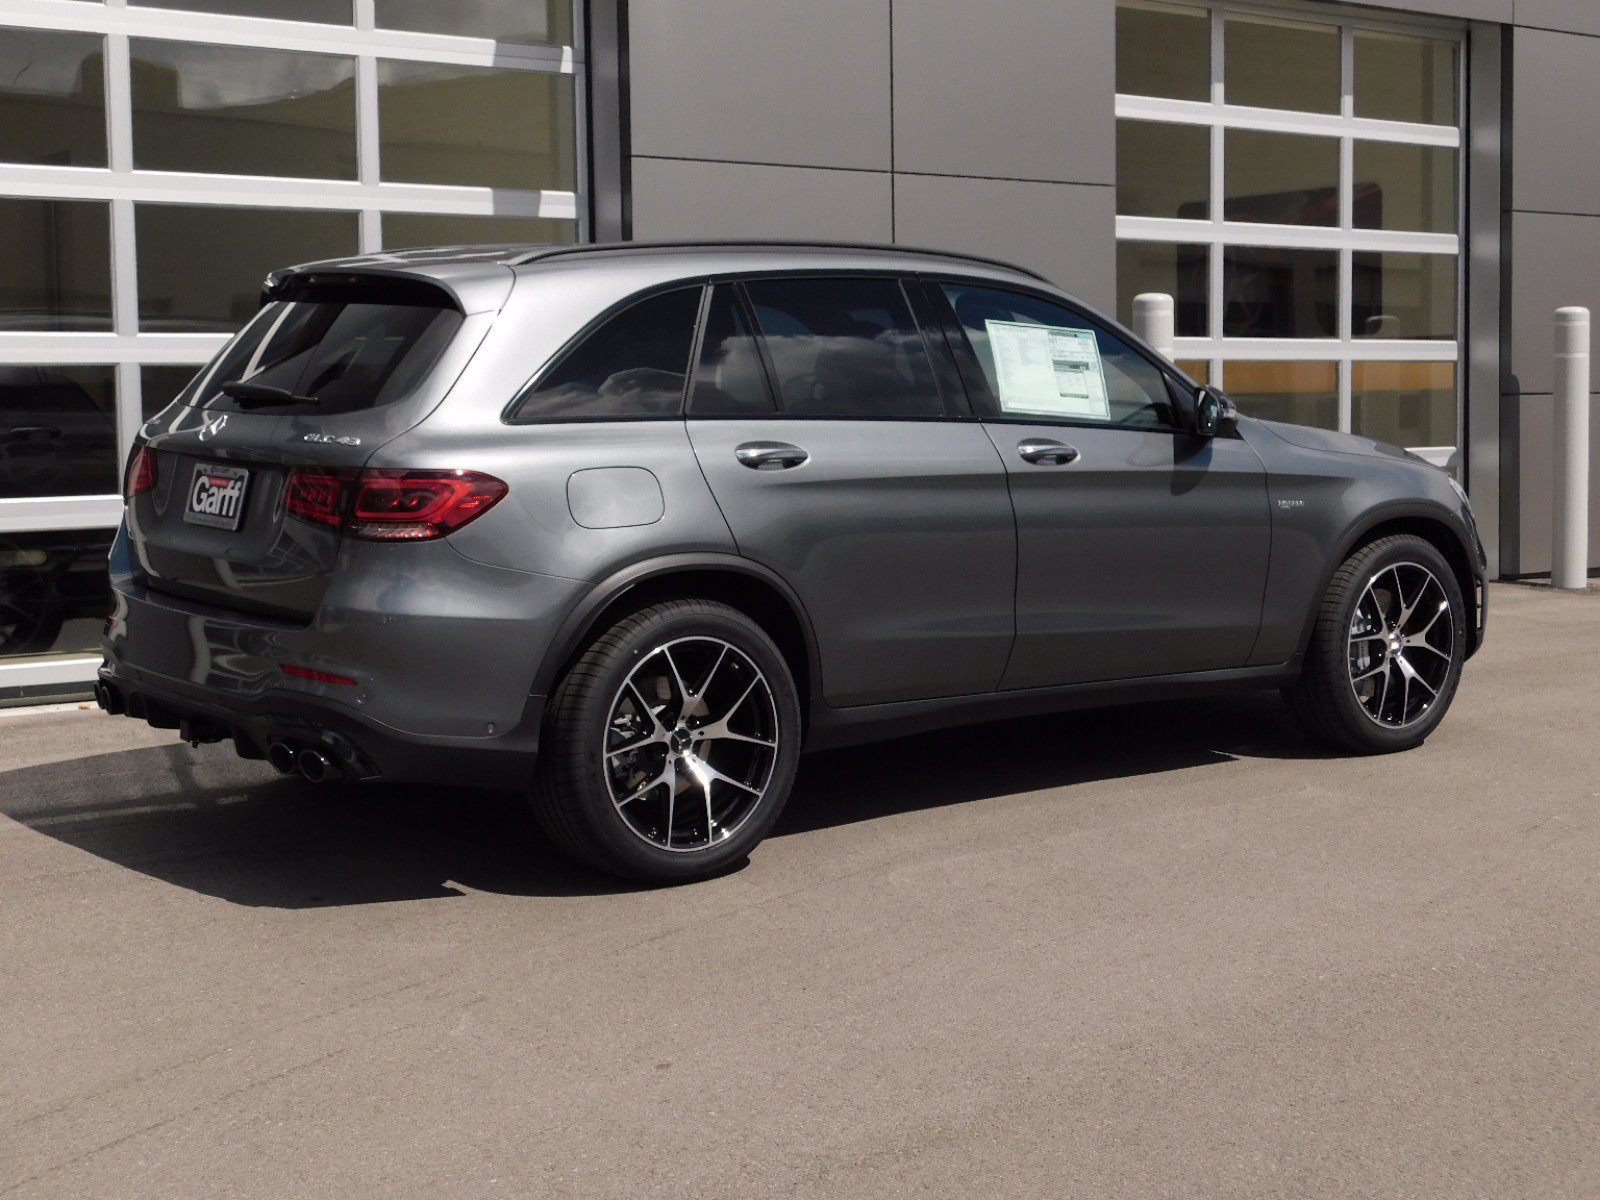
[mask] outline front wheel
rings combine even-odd
[[[533,790],[535,814],[546,831],[567,854],[598,870],[643,882],[677,882],[711,875],[742,859],[769,831],[787,799],[798,759],[801,714],[792,673],[769,636],[750,617],[726,605],[700,599],[655,604],[625,618],[596,640],[575,663],[553,694]]]
[[[1307,729],[1321,741],[1357,753],[1382,753],[1407,749],[1421,743],[1442,720],[1456,692],[1467,645],[1467,616],[1461,589],[1448,563],[1433,545],[1411,534],[1385,537],[1356,550],[1336,572],[1320,604],[1301,678],[1285,695]]]

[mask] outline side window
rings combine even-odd
[[[1097,323],[1068,308],[1034,296],[969,285],[944,284],[944,292],[982,370],[996,416],[1169,428],[1178,426],[1164,375],[1147,358]]]
[[[753,417],[771,416],[775,410],[757,343],[744,315],[735,285],[725,283],[716,285],[708,312],[689,408],[690,416]]]
[[[524,396],[512,414],[513,421],[614,419],[677,416],[681,410],[701,293],[699,286],[663,293],[638,302],[611,317],[567,353],[541,382]]]
[[[886,278],[803,278],[754,281],[745,287],[770,358],[781,409],[786,415],[860,417],[885,419],[936,418],[945,415],[922,338],[897,280]]]

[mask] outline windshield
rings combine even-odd
[[[217,410],[263,412],[302,411],[312,405],[320,413],[343,413],[384,405],[410,394],[424,380],[461,325],[463,317],[439,295],[435,302],[395,301],[374,292],[367,297],[341,295],[269,302],[178,399],[180,403]],[[236,382],[288,393],[282,400],[227,395],[222,388]]]

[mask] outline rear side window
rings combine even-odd
[[[617,419],[679,416],[681,411],[701,294],[699,286],[663,293],[637,302],[604,321],[558,361],[553,369],[521,399],[510,416],[513,421]]]
[[[922,338],[897,280],[886,278],[805,278],[754,281],[745,287],[770,358],[781,409],[787,415],[895,419],[940,417],[945,415]]]
[[[462,315],[437,292],[404,294],[398,302],[381,291],[353,292],[348,289],[325,299],[310,291],[305,297],[269,303],[223,352],[212,369],[199,375],[182,402],[224,411],[273,412],[313,408],[320,413],[344,413],[385,405],[412,393],[426,377],[461,326]],[[242,401],[221,390],[228,383],[245,383],[283,391],[285,401],[265,404],[259,397]]]
[[[743,310],[736,285],[725,283],[716,285],[708,312],[689,410],[692,416],[760,417],[773,415],[774,407],[758,346]]]

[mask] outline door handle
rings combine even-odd
[[[1017,449],[1020,456],[1027,462],[1060,465],[1071,463],[1079,458],[1079,452],[1076,448],[1057,441],[1045,439],[1028,439],[1019,443]]]
[[[736,459],[743,465],[752,469],[785,469],[801,465],[809,459],[808,453],[800,447],[780,442],[749,442],[735,448]]]

